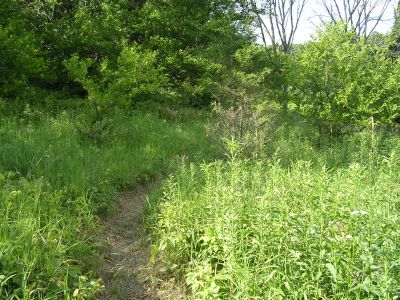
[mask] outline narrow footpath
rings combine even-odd
[[[120,194],[115,203],[115,212],[111,214],[103,220],[101,224],[103,231],[99,238],[100,242],[106,245],[101,256],[102,265],[100,274],[106,287],[103,293],[96,298],[99,300],[129,300],[144,299],[153,300],[176,299],[185,299],[183,291],[169,281],[157,280],[155,274],[155,266],[150,264],[149,260],[151,251],[145,234],[143,220],[143,214],[146,201],[152,190],[157,187],[160,181],[155,181],[139,186],[132,190]]]

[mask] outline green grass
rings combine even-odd
[[[181,277],[186,283],[194,299],[397,299],[400,295],[400,139],[394,135],[376,134],[371,142],[371,132],[355,134],[338,139],[321,138],[311,129],[301,125],[281,126],[270,142],[269,157],[262,159],[240,158],[236,143],[230,143],[228,160],[199,165],[193,164],[183,166],[179,172],[171,176],[164,186],[162,199],[153,203],[150,218],[155,241],[155,252],[160,260],[164,261],[169,271]]]
[[[178,122],[162,119],[153,114],[137,112],[129,115],[117,110],[110,118],[114,125],[113,134],[97,145],[81,138],[75,127],[82,117],[72,112],[64,112],[54,118],[38,112],[27,111],[19,118],[3,117],[0,121],[0,299],[89,299],[101,286],[94,271],[96,267],[96,260],[91,257],[97,247],[91,240],[99,214],[108,211],[118,190],[137,184],[173,167],[175,161],[183,155],[195,160],[202,160],[213,153],[213,145],[205,135],[204,120],[186,118]]]
[[[8,116],[0,119],[0,299],[91,299],[102,285],[96,273],[97,265],[95,254],[101,248],[92,239],[100,215],[109,211],[116,193],[162,173],[175,170],[148,208],[148,222],[154,236],[154,254],[165,263],[167,272],[175,274],[185,281],[192,299],[391,299],[400,295],[400,219],[400,137],[386,131],[357,133],[337,139],[323,136],[300,119],[280,123],[269,140],[263,156],[258,153],[258,158],[245,158],[236,143],[230,142],[226,159],[200,164],[216,157],[218,147],[206,134],[204,114],[189,110],[178,112],[167,109],[151,110],[127,113],[118,110],[108,117],[113,127],[111,134],[106,134],[101,143],[96,144],[81,137],[76,128],[82,121],[82,115],[70,110],[53,117],[29,109],[17,117]]]

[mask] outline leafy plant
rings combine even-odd
[[[352,136],[352,143],[341,143],[336,147],[330,146],[307,152],[315,156],[315,160],[300,159],[294,160],[287,166],[281,163],[279,152],[269,159],[241,159],[237,152],[237,142],[229,143],[227,148],[228,160],[198,165],[182,165],[181,170],[166,181],[163,188],[163,197],[157,201],[159,209],[154,211],[152,227],[155,240],[155,255],[175,277],[181,275],[195,299],[344,299],[392,299],[400,296],[399,259],[398,243],[400,236],[398,217],[400,206],[399,172],[400,164],[397,154],[400,146],[398,137],[394,135],[388,140],[380,140],[380,147],[371,143],[370,135],[368,140],[361,136]],[[296,152],[297,156],[302,156],[304,141],[298,141],[297,148],[281,150]]]
[[[0,54],[1,58],[0,65],[0,95],[9,98],[13,98],[27,96],[32,96],[31,90],[34,89],[34,83],[38,81],[44,81],[46,72],[48,71],[48,65],[43,57],[44,51],[40,50],[40,45],[36,38],[31,33],[23,31],[18,22],[14,22],[13,26],[2,26],[0,23]]]
[[[156,65],[156,53],[144,50],[137,46],[131,47],[124,47],[114,67],[108,60],[103,60],[96,69],[93,59],[80,59],[76,55],[65,61],[65,65],[73,79],[81,84],[88,94],[89,109],[90,109],[82,126],[84,134],[96,142],[101,141],[104,136],[111,130],[107,115],[112,107],[124,107],[137,101],[139,96],[148,94],[159,93],[166,80],[161,68]],[[92,66],[97,74],[88,74]]]
[[[227,69],[222,68],[222,75],[219,81],[209,84],[209,89],[211,90],[216,101],[212,107],[217,117],[215,121],[210,124],[211,133],[217,138],[230,140],[232,138],[240,143],[244,154],[246,155],[250,153],[261,154],[274,127],[273,123],[276,116],[281,110],[283,88],[286,78],[283,74],[283,69],[285,68],[279,59],[280,55],[276,53],[271,49],[259,46],[254,45],[243,48],[237,51],[234,57],[234,67]],[[281,59],[286,55],[282,55]]]
[[[319,31],[315,40],[307,44],[305,48],[298,56],[298,64],[295,71],[298,77],[297,81],[293,83],[299,92],[296,99],[299,111],[305,116],[326,130],[338,133],[350,126],[370,124],[373,117],[375,123],[384,124],[394,122],[399,116],[400,91],[399,86],[393,83],[400,80],[399,61],[389,59],[387,49],[372,45],[357,37],[353,31],[345,31],[343,23],[335,26],[330,24],[323,30]]]

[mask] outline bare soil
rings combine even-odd
[[[175,299],[185,299],[183,289],[175,284],[172,280],[165,280],[157,279],[157,266],[150,263],[150,256],[151,252],[148,240],[146,236],[143,224],[143,213],[147,197],[151,192],[159,184],[158,180],[150,183],[144,184],[132,190],[120,194],[115,203],[115,212],[102,221],[103,232],[99,237],[100,242],[106,245],[101,254],[102,267],[100,273],[106,288],[97,298],[99,300],[126,300],[145,299],[152,300]]]

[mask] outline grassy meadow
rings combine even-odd
[[[112,211],[112,204],[118,192],[149,180],[159,174],[171,173],[148,203],[146,218],[153,245],[153,259],[161,263],[163,275],[175,277],[187,287],[188,298],[199,299],[395,299],[400,293],[400,231],[399,220],[400,198],[400,139],[396,130],[382,129],[353,133],[338,137],[325,136],[300,117],[280,118],[262,152],[252,156],[242,150],[242,145],[238,141],[224,140],[226,154],[217,156],[221,145],[207,134],[207,114],[187,109],[178,111],[162,108],[128,113],[116,109],[108,118],[112,131],[96,143],[83,136],[79,125],[83,117],[72,109],[51,115],[26,109],[17,117],[3,115],[0,128],[0,299],[91,299],[104,288],[96,270],[100,267],[96,255],[103,245],[97,244],[92,237],[96,233],[99,217]]]
[[[264,1],[248,0],[0,0],[0,300],[77,300],[139,298],[163,298],[260,300],[301,299],[333,300],[346,299],[400,300],[400,0],[346,0],[324,1],[290,0]]]
[[[226,141],[226,159],[204,164],[184,164],[176,174],[172,174],[162,187],[163,197],[154,197],[149,225],[153,230],[155,242],[154,255],[165,264],[167,270],[185,282],[192,299],[397,299],[400,295],[400,228],[399,223],[400,201],[400,139],[397,133],[364,131],[339,138],[318,137],[318,132],[305,124],[290,122],[278,127],[270,142],[265,157],[252,158],[241,156],[240,145],[234,141]]]
[[[113,125],[112,136],[106,137],[101,144],[96,144],[82,137],[76,129],[82,117],[75,111],[65,111],[54,116],[26,109],[19,117],[2,117],[0,125],[0,299],[90,299],[102,286],[95,271],[97,267],[95,256],[98,246],[90,239],[96,231],[96,224],[100,216],[112,210],[112,202],[118,191],[148,180],[160,173],[171,170],[183,154],[190,159],[204,159],[211,154],[213,146],[205,134],[204,120],[183,116],[179,122],[172,119],[179,119],[166,113],[135,112],[128,114],[116,110],[110,118]]]

